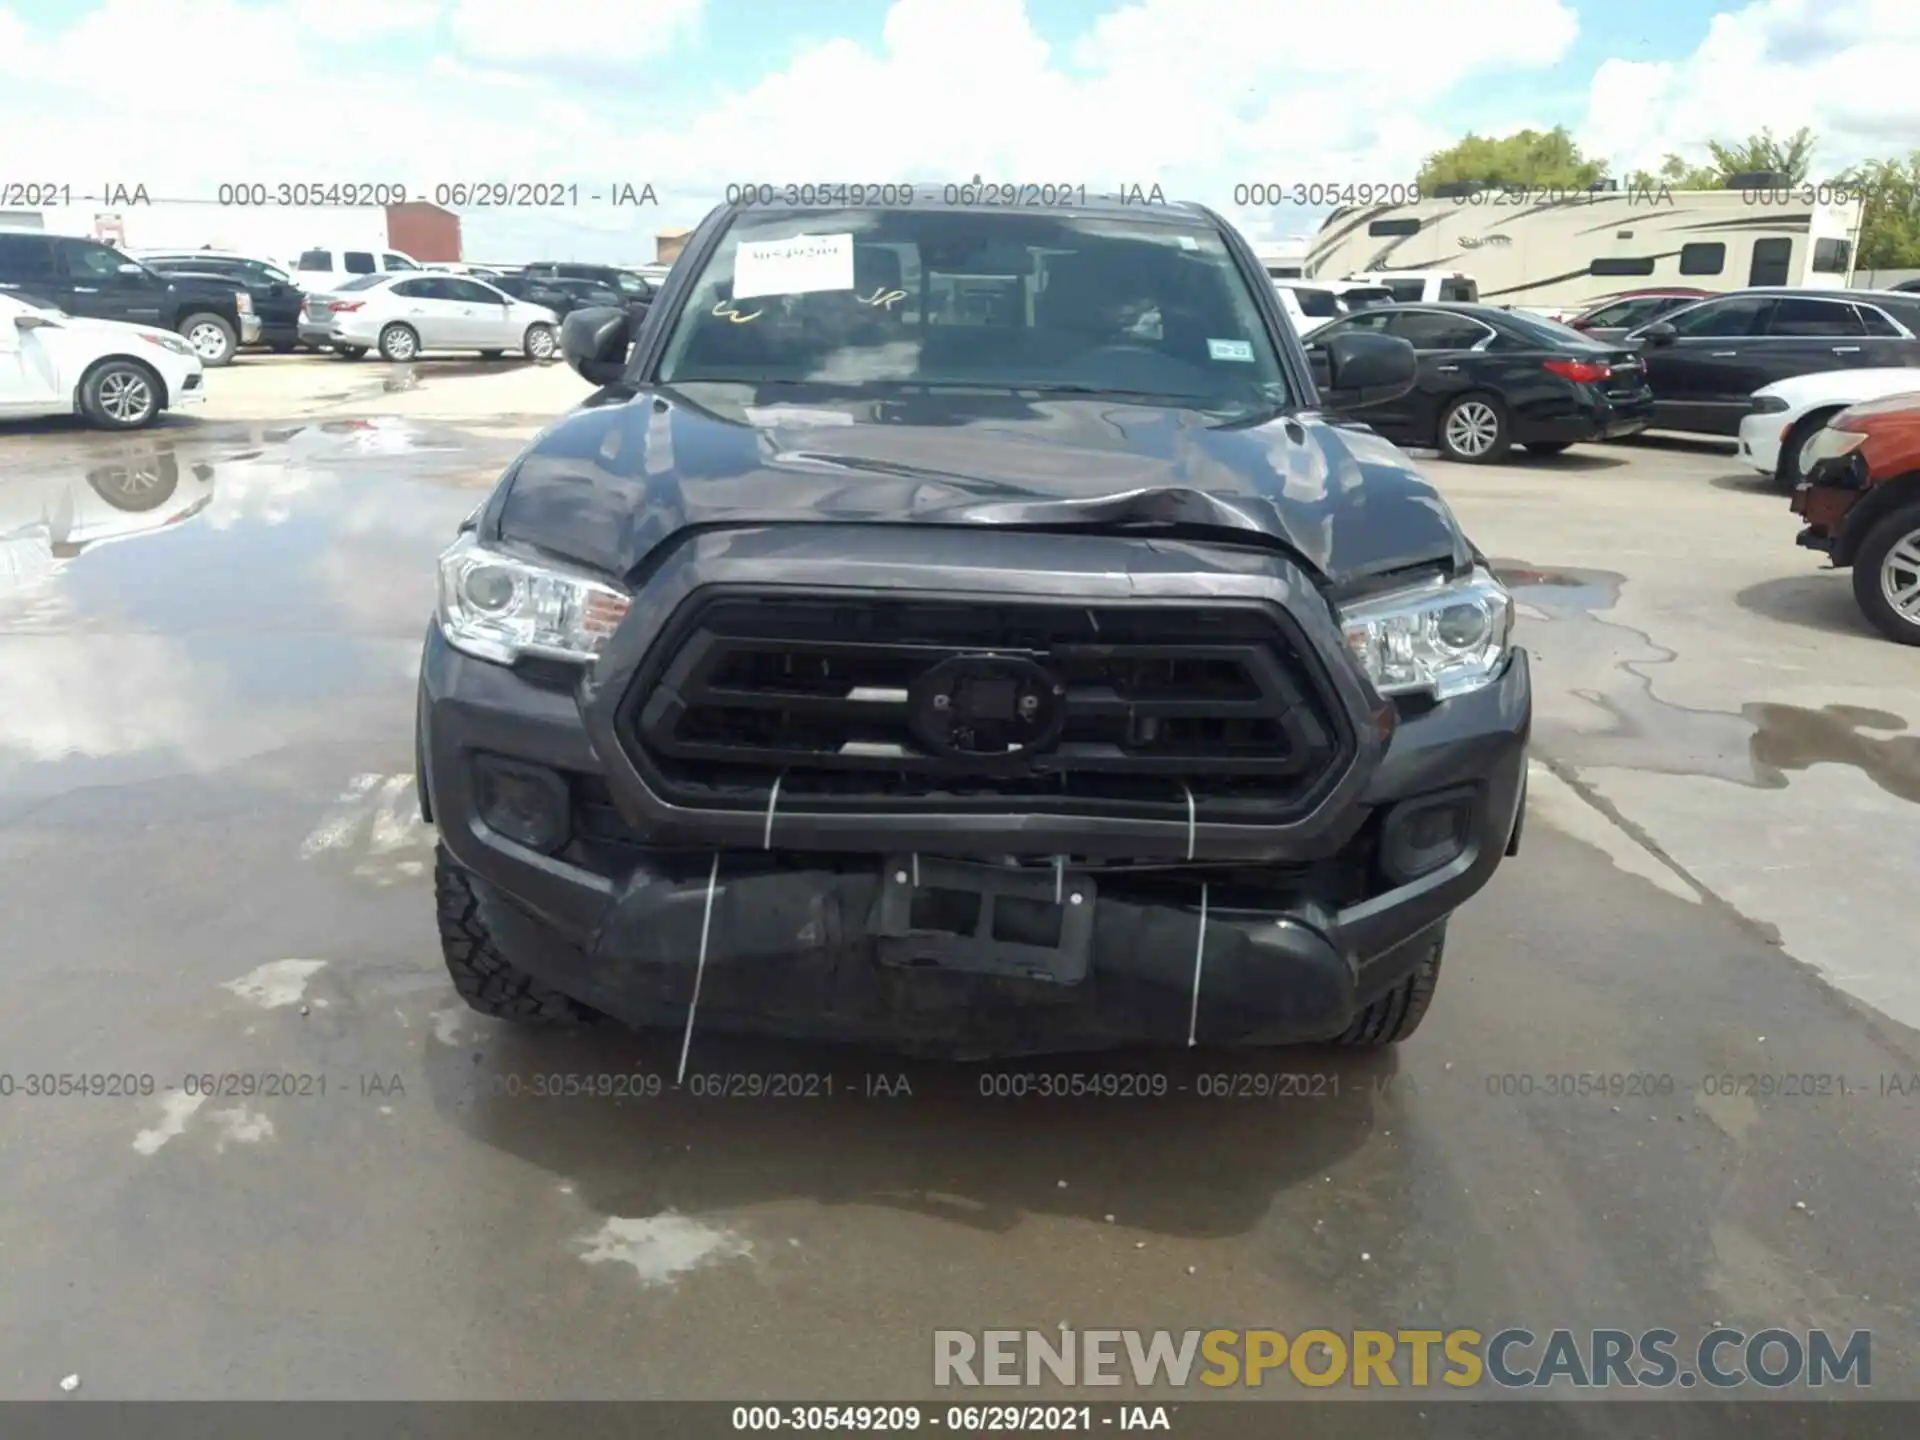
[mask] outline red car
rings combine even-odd
[[[1565,322],[1571,327],[1603,340],[1619,339],[1635,329],[1716,292],[1687,287],[1663,287],[1623,292],[1601,304]]]
[[[1866,616],[1884,635],[1903,644],[1920,645],[1920,394],[1906,393],[1866,402],[1841,412],[1808,443],[1808,478],[1797,487],[1791,509],[1807,523],[1797,543],[1825,553],[1836,568],[1851,567],[1855,598]]]

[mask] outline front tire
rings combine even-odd
[[[1398,985],[1361,1011],[1347,1030],[1330,1043],[1341,1047],[1366,1049],[1381,1048],[1405,1040],[1417,1030],[1429,1008],[1437,983],[1445,945],[1446,928],[1443,921],[1418,942],[1425,952],[1416,968]]]
[[[550,360],[555,353],[556,339],[553,327],[541,322],[529,326],[524,339],[524,352],[529,360],[539,362]]]
[[[420,347],[419,336],[411,327],[402,323],[392,323],[383,328],[379,334],[378,347],[382,358],[390,362],[401,363],[413,361],[418,357]]]
[[[1444,458],[1460,463],[1473,464],[1497,463],[1505,458],[1511,446],[1508,422],[1502,404],[1490,395],[1477,393],[1462,396],[1451,402],[1442,412],[1437,429],[1436,445]]]
[[[232,326],[221,316],[208,312],[200,312],[188,316],[180,323],[179,332],[194,350],[204,368],[216,368],[230,364],[237,348],[237,336]]]
[[[1900,644],[1920,645],[1920,504],[1910,504],[1881,518],[1866,535],[1853,557],[1852,582],[1855,598],[1865,616],[1884,635]]]
[[[88,421],[103,429],[125,431],[143,428],[154,422],[162,407],[163,386],[156,372],[134,360],[111,359],[97,365],[85,375],[78,390],[78,408]]]
[[[592,1012],[511,963],[501,953],[486,926],[473,882],[443,847],[437,847],[434,872],[438,929],[444,961],[457,992],[473,1011],[495,1018],[525,1024],[580,1023],[590,1018]]]

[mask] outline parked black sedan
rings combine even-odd
[[[1641,352],[1654,396],[1653,428],[1733,438],[1749,413],[1753,394],[1765,386],[1804,374],[1845,369],[1920,366],[1920,296],[1892,291],[1753,288],[1707,299],[1638,328],[1624,340]]]
[[[1400,304],[1366,310],[1314,331],[1306,340],[1311,355],[1335,334],[1378,332],[1410,341],[1420,361],[1416,387],[1397,399],[1352,410],[1350,415],[1397,444],[1437,448],[1445,458],[1468,463],[1498,462],[1518,442],[1534,454],[1555,455],[1575,443],[1619,438],[1646,428],[1653,403],[1640,359],[1632,349],[1595,341],[1557,322],[1484,304]]]

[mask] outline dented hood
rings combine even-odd
[[[664,542],[692,526],[775,523],[870,523],[1154,531],[1281,548],[1335,584],[1426,563],[1466,564],[1473,553],[1445,502],[1402,453],[1375,435],[1304,415],[1248,421],[1153,402],[936,390],[880,400],[808,395],[798,387],[691,385],[596,400],[549,429],[516,462],[496,513],[499,536],[616,576],[628,572]]]

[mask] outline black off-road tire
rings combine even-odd
[[[1421,942],[1426,952],[1417,967],[1395,988],[1365,1008],[1345,1032],[1331,1041],[1334,1045],[1352,1048],[1379,1048],[1397,1043],[1411,1036],[1420,1025],[1430,1005],[1437,983],[1442,961],[1446,930],[1443,922]]]
[[[526,1024],[581,1024],[591,1018],[591,1011],[512,964],[499,952],[484,922],[472,881],[443,848],[436,848],[435,887],[438,927],[443,957],[456,990],[472,1009],[490,1017]]]

